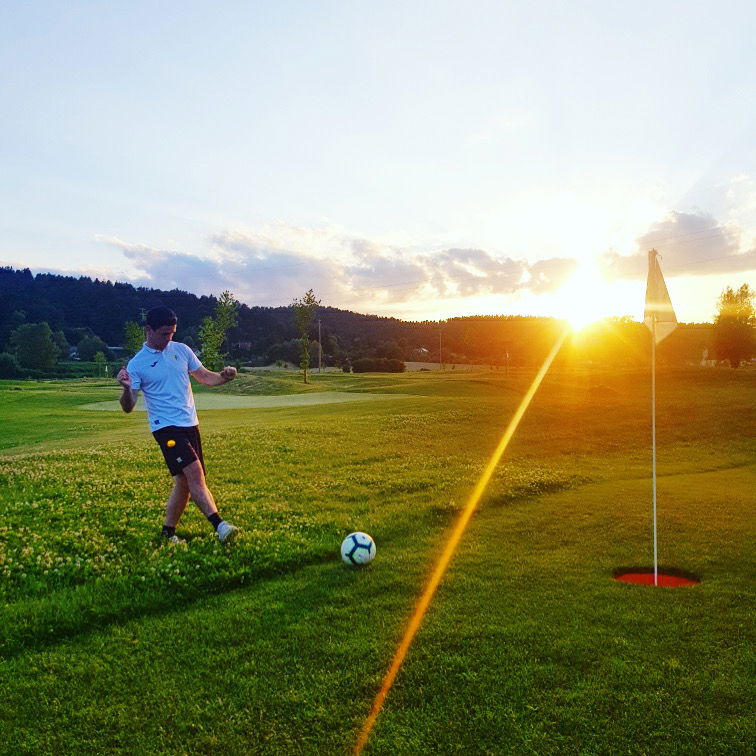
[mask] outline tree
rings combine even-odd
[[[718,303],[718,313],[714,322],[714,347],[717,358],[728,360],[732,368],[737,368],[743,360],[752,358],[756,345],[756,312],[754,308],[754,301],[756,294],[747,284],[743,284],[737,291],[727,286],[720,296]]]
[[[382,357],[367,357],[356,359],[352,366],[353,372],[357,373],[374,372],[404,372],[405,368],[405,364],[402,360]]]
[[[308,384],[308,370],[310,363],[309,340],[309,331],[317,308],[320,304],[320,300],[316,299],[312,289],[306,292],[303,298],[299,300],[295,299],[292,304],[294,311],[295,322],[299,334],[301,347],[300,354],[300,367],[303,371],[304,375],[304,382]]]
[[[63,357],[68,360],[70,350],[70,346],[63,331],[59,330],[52,333],[53,341],[59,350],[59,358]]]
[[[301,347],[299,339],[292,339],[285,342],[280,342],[273,345],[266,351],[266,362],[270,364],[282,361],[287,362],[296,363],[298,357],[300,353]]]
[[[239,304],[235,299],[230,291],[224,291],[218,299],[216,304],[214,318],[208,317],[204,318],[199,330],[199,336],[201,347],[202,362],[209,370],[220,370],[227,355],[221,352],[222,347],[227,337],[228,331],[237,325],[237,311]]]
[[[25,369],[48,370],[55,366],[60,351],[54,342],[52,332],[47,322],[22,324],[12,332],[10,340],[19,363]]]
[[[6,352],[2,352],[0,355],[0,378],[12,378],[17,377],[20,373],[20,366],[15,356]]]
[[[95,367],[96,377],[100,377],[104,376],[107,377],[108,373],[108,368],[105,356],[102,351],[99,351],[94,354],[93,361],[95,363]]]
[[[26,312],[19,310],[14,310],[11,314],[0,320],[0,348],[10,344],[10,336],[15,329],[26,322]],[[0,289],[1,294],[3,289]]]
[[[144,329],[133,321],[127,321],[124,327],[124,346],[128,355],[132,356],[141,350],[144,340]]]
[[[105,342],[99,337],[95,335],[87,335],[82,338],[77,345],[77,349],[80,359],[84,361],[93,361],[97,352],[108,352]]]

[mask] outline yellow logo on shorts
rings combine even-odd
[[[174,447],[176,444],[175,440],[172,439],[167,441],[166,446],[170,448]]]

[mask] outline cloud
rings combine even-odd
[[[471,297],[497,293],[501,294],[512,293],[521,287],[527,264],[506,258],[496,258],[483,250],[454,248],[417,254],[411,254],[395,249],[382,249],[371,243],[362,242],[354,245],[355,254],[353,262],[346,269],[352,287],[365,293],[379,292],[383,299],[389,298],[393,301],[408,301],[418,296],[439,297]]]
[[[174,249],[161,249],[100,235],[97,240],[118,248],[139,273],[131,283],[162,289],[180,288],[198,294],[217,294],[228,289],[248,305],[273,306],[286,305],[312,287],[323,302],[340,308],[377,312],[410,307],[436,300],[469,299],[474,311],[476,298],[504,297],[527,293],[537,296],[557,292],[577,269],[578,261],[568,257],[554,257],[534,262],[496,255],[478,248],[415,249],[357,236],[338,226],[307,228],[278,223],[258,229],[228,229],[209,237],[207,253],[201,256]],[[623,256],[610,249],[596,259],[607,280],[644,280],[647,272],[647,251],[654,247],[660,252],[665,276],[699,276],[756,270],[756,248],[741,250],[746,245],[736,224],[722,224],[709,214],[672,212],[636,239],[636,253]]]
[[[154,248],[144,244],[127,242],[115,237],[96,235],[96,240],[106,243],[122,251],[124,255],[142,275],[131,280],[134,284],[169,290],[175,288],[187,289],[199,293],[208,293],[226,288],[227,274],[222,265],[218,265],[219,261],[211,258],[202,258],[175,250]]]
[[[527,263],[509,258],[497,258],[480,249],[467,249],[451,248],[423,258],[429,270],[434,271],[434,276],[439,282],[443,281],[444,293],[462,296],[471,296],[496,293],[503,294],[513,293],[525,284],[527,268]]]
[[[743,250],[743,239],[739,226],[732,224],[722,224],[708,213],[684,213],[672,211],[662,220],[655,223],[636,240],[637,254],[622,255],[609,251],[602,255],[599,262],[607,278],[632,280],[645,278],[647,271],[647,252],[655,248],[661,255],[663,269],[666,276],[703,276],[756,270],[756,248]]]
[[[570,258],[553,258],[549,260],[539,261],[531,265],[529,269],[530,277],[528,288],[535,294],[550,293],[560,288],[569,278],[577,268],[577,260]]]
[[[667,271],[671,274],[685,273],[687,268],[700,267],[707,273],[729,270],[737,269],[743,259],[739,254],[739,235],[737,230],[719,224],[715,218],[705,213],[687,213],[671,212],[665,219],[654,224],[649,231],[638,239],[638,245],[643,249],[657,249],[663,257]],[[719,262],[723,260],[728,261],[723,265]]]
[[[539,293],[557,290],[575,268],[575,261],[565,259],[543,260],[531,265],[525,261],[498,257],[476,248],[452,248],[426,252],[412,251],[352,235],[340,228],[306,229],[280,225],[257,232],[235,229],[212,235],[208,255],[201,257],[177,250],[161,249],[102,235],[96,239],[119,249],[141,274],[132,280],[133,284],[165,289],[178,288],[201,294],[216,294],[228,288],[243,302],[265,306],[285,305],[311,287],[320,298],[337,306],[367,308],[381,304],[399,304],[421,299],[511,294],[526,289]]]

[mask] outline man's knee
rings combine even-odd
[[[178,496],[184,496],[188,497],[189,493],[189,484],[187,479],[183,473],[173,477],[174,483],[174,493]]]
[[[196,461],[184,468],[184,474],[191,496],[196,500],[208,490],[205,479],[203,468],[199,461]]]

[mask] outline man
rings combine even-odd
[[[137,403],[139,392],[143,392],[151,431],[161,449],[174,482],[174,487],[168,499],[162,535],[172,543],[184,543],[174,533],[190,496],[213,526],[221,542],[230,543],[239,530],[221,518],[213,496],[207,485],[197,415],[189,375],[208,387],[220,385],[236,378],[236,368],[227,366],[219,373],[206,369],[191,349],[184,344],[172,341],[176,328],[177,318],[174,312],[166,307],[156,307],[147,313],[145,330],[146,340],[142,348],[116,376],[123,388],[119,403],[124,411],[129,414]]]

